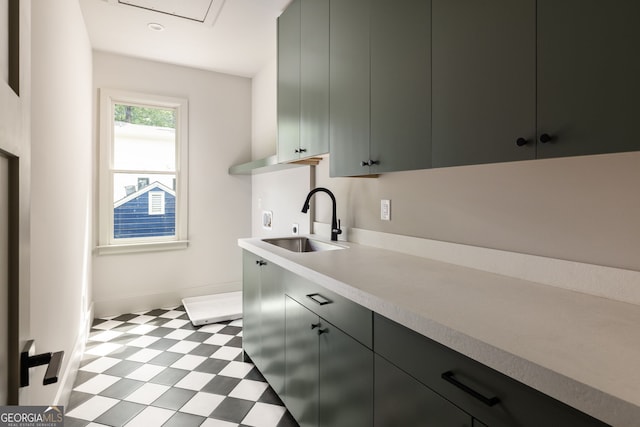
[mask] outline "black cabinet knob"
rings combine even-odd
[[[367,161],[362,161],[360,164],[362,167],[375,165],[379,164],[379,161],[369,160]]]
[[[307,151],[307,149],[301,148],[299,149],[295,149],[295,153],[303,153]]]
[[[519,148],[520,147],[527,145],[528,141],[528,140],[522,137],[520,137],[516,140],[516,144]]]
[[[551,141],[552,139],[552,138],[549,134],[545,133],[541,134],[539,139],[541,143],[546,143]]]

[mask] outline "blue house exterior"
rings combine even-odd
[[[175,192],[157,181],[114,203],[114,239],[121,239],[166,236],[175,236],[176,216]]]

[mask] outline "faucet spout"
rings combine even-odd
[[[317,187],[309,192],[302,208],[303,214],[308,212],[310,200],[313,195],[318,192],[323,192],[327,193],[330,197],[332,201],[332,210],[331,233],[331,241],[338,241],[338,235],[342,233],[342,231],[340,228],[340,220],[336,220],[336,200],[334,195],[331,191],[326,188],[321,187]]]

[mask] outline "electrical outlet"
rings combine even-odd
[[[293,223],[291,229],[292,235],[298,235],[299,233],[299,225],[297,223]]]
[[[391,202],[392,201],[383,199],[382,201],[381,199],[381,207],[380,216],[381,220],[390,221],[391,217]]]
[[[262,225],[263,229],[270,230],[272,229],[273,215],[272,211],[263,211],[262,214]]]

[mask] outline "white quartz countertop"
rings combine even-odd
[[[340,241],[346,249],[308,253],[294,253],[254,238],[238,240],[240,247],[318,284],[536,389],[614,426],[640,426],[640,306],[602,298],[541,284],[391,251]]]

